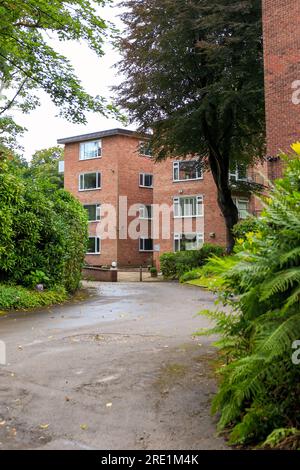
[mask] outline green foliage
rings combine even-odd
[[[277,181],[269,199],[260,224],[263,232],[248,233],[240,251],[233,256],[210,260],[204,269],[209,269],[222,286],[217,310],[209,314],[215,321],[215,326],[210,333],[222,335],[218,345],[228,364],[220,370],[221,384],[213,403],[213,411],[221,413],[219,428],[231,427],[230,442],[244,444],[266,441],[268,446],[282,434],[278,429],[292,426],[299,429],[300,421],[300,367],[292,363],[293,342],[300,339],[300,318],[299,314],[300,300],[300,157],[295,155],[288,162],[284,179]],[[222,309],[222,304],[227,307],[227,314]]]
[[[42,271],[41,270],[37,270],[35,271],[30,271],[32,272],[24,277],[24,281],[27,286],[33,288],[38,284],[42,284],[47,287],[47,284],[50,280],[48,276]]]
[[[40,88],[48,94],[56,106],[60,107],[60,114],[73,122],[87,122],[83,111],[87,110],[104,113],[103,99],[99,97],[93,97],[86,93],[77,77],[69,61],[52,47],[50,41],[45,38],[49,35],[59,41],[85,41],[89,47],[99,56],[103,55],[102,44],[107,26],[95,8],[104,4],[104,0],[96,0],[92,2],[87,0],[61,1],[31,0],[26,2],[19,0],[14,0],[13,7],[11,2],[3,0],[0,7],[0,75],[1,89],[8,89],[13,90],[12,98],[5,98],[3,93],[0,114],[4,113],[13,106],[18,105],[25,113],[39,105],[39,100],[32,91]]]
[[[156,273],[157,275],[157,271],[158,272],[156,267],[151,267],[150,269],[150,273],[155,275]]]
[[[64,179],[63,174],[59,174],[58,169],[58,162],[64,159],[63,148],[58,146],[45,149],[43,149],[35,152],[31,159],[30,164],[26,171],[24,172],[24,176],[28,178],[36,179],[41,180],[45,180],[55,185],[59,188],[63,188],[64,184]]]
[[[245,219],[241,220],[235,225],[233,229],[233,233],[236,239],[238,239],[245,240],[247,232],[248,233],[255,233],[260,231],[263,227],[258,218],[253,216],[250,216]]]
[[[210,256],[215,255],[221,256],[224,252],[224,248],[220,246],[212,244],[205,243],[202,248],[198,250],[184,251],[173,253],[164,253],[160,258],[161,270],[165,278],[170,279],[179,279],[183,274],[192,269],[202,266],[207,260]]]
[[[201,276],[201,270],[193,269],[183,274],[180,278],[180,283],[184,283],[191,280],[199,279]]]
[[[87,236],[87,215],[81,204],[69,193],[55,186],[45,179],[39,179],[33,180],[11,172],[9,166],[2,162],[0,176],[0,279],[26,285],[31,276],[38,271],[43,272],[47,279],[47,286],[62,285],[69,292],[76,290],[80,280],[82,267],[86,250]]]
[[[63,287],[54,287],[53,289],[40,292],[24,288],[26,287],[19,286],[0,284],[0,309],[29,309],[62,303],[68,298],[66,291]]]
[[[231,196],[231,187],[229,183],[229,168],[238,162],[247,166],[255,161],[258,155],[264,155],[265,128],[261,0],[123,0],[124,12],[122,18],[126,26],[126,36],[120,39],[119,46],[123,58],[118,67],[125,79],[117,89],[119,96],[117,103],[127,111],[131,122],[139,122],[144,130],[153,129],[150,143],[158,160],[174,155],[180,156],[193,155],[198,157],[200,165],[206,167],[208,163],[218,190],[218,202],[228,229],[228,248],[231,249],[234,241],[230,231],[238,219],[238,213]]]

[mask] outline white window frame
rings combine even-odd
[[[101,204],[99,203],[86,203],[88,204],[83,204],[83,207],[86,209],[87,206],[95,206],[96,208],[96,219],[92,220],[88,220],[89,223],[95,222],[99,222],[101,219]]]
[[[99,139],[95,140],[82,142],[80,143],[79,156],[79,160],[88,160],[102,157],[102,141]],[[89,144],[93,144],[93,143],[98,145],[97,150],[97,155],[93,156],[86,156],[85,153],[85,146]]]
[[[144,220],[152,220],[153,218],[153,205],[151,204],[142,204],[140,205],[139,214],[139,219]],[[150,207],[150,216],[149,218],[149,214],[148,207]]]
[[[80,192],[83,191],[94,191],[100,189],[101,189],[102,179],[102,177],[101,172],[97,171],[92,171],[94,172],[86,172],[79,174],[78,189]],[[84,181],[84,176],[89,174],[96,174],[96,183],[99,184],[100,182],[100,185],[95,187],[96,188],[81,188],[81,177],[83,177],[83,183]]]
[[[148,188],[152,189],[153,187],[153,174],[149,173],[140,173],[139,176],[139,186],[144,188]],[[151,176],[152,178],[152,184],[151,186],[145,185],[145,177],[147,176]]]
[[[195,178],[180,179],[180,164],[183,163],[190,163],[188,162],[194,163],[197,161],[195,160],[181,160],[173,162],[173,182],[180,182],[191,181],[195,181],[203,179],[203,173],[202,169],[198,167],[196,170],[197,174],[197,177]],[[178,172],[178,178],[175,178],[175,173],[176,169]]]
[[[87,250],[86,255],[96,255],[101,254],[101,238],[97,236],[88,236],[89,240],[92,239],[94,239],[94,245],[97,250],[96,242],[97,244],[96,240],[99,240],[99,251],[89,252]]]
[[[175,219],[199,217],[203,217],[204,215],[204,200],[203,195],[192,195],[186,196],[188,195],[184,196],[177,196],[173,198],[173,211],[174,217]],[[196,201],[196,213],[192,215],[182,215],[181,210],[181,206],[180,201],[183,199],[195,199]],[[178,206],[179,212],[176,208],[176,204]]]
[[[152,252],[154,251],[153,246],[153,239],[144,237],[140,237],[139,240],[139,252]],[[141,246],[141,242],[146,240],[152,240],[152,250],[147,250],[143,247],[142,249]]]
[[[197,232],[190,232],[185,234],[181,233],[174,233],[174,252],[180,252],[183,250],[176,250],[176,241],[179,241],[179,248],[180,246],[180,240],[181,240],[183,235],[196,235],[196,240],[197,246],[194,250],[198,250],[203,246],[204,242],[204,233]],[[188,251],[194,251],[192,250],[185,250]]]
[[[151,146],[150,148],[149,142],[140,140],[142,141],[139,142],[139,153],[141,156],[145,156],[149,158],[152,158],[153,154],[152,153]],[[144,149],[146,146],[148,149],[145,153]],[[148,143],[148,147],[147,145]]]
[[[247,167],[246,170],[246,176],[244,177],[240,177],[240,165],[238,164],[236,164],[235,169],[235,171],[230,170],[229,173],[229,179],[232,181],[248,181],[249,177],[248,179],[247,172]]]
[[[236,206],[238,211],[238,215],[239,219],[243,220],[243,219],[247,218],[250,214],[249,209],[250,200],[246,198],[240,197],[234,197],[233,200]],[[239,204],[240,202],[247,203],[248,208],[247,210],[248,214],[244,217],[241,216],[241,211],[243,210],[239,208]]]

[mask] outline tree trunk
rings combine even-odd
[[[233,201],[229,181],[229,159],[224,156],[218,155],[214,148],[209,157],[209,160],[211,172],[217,188],[217,195],[218,204],[224,218],[226,229],[226,241],[227,245],[226,250],[228,254],[232,253],[235,243],[235,241],[232,230],[234,226],[238,221],[238,211],[236,206]]]
[[[226,227],[226,241],[227,243],[226,250],[228,254],[232,253],[235,243],[235,241],[232,230],[234,226],[238,221],[238,211],[232,199],[230,188],[226,189],[218,188],[218,204],[223,215]]]

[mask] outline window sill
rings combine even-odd
[[[151,189],[153,189],[153,186],[145,186],[139,185],[140,188]]]
[[[196,181],[203,180],[203,175],[202,177],[189,179],[175,180],[173,178],[173,183],[180,183],[187,182]]]
[[[100,187],[96,188],[82,189],[78,189],[79,192],[94,191],[99,190],[102,188]]]
[[[94,157],[84,158],[79,158],[80,163],[81,161],[92,160],[98,159],[102,158],[102,154],[101,156]]]
[[[87,255],[85,256],[90,255],[99,255],[102,253],[100,252],[92,252],[94,253],[89,252],[85,254]]]
[[[188,216],[173,216],[174,219],[180,219],[195,218],[200,218],[204,217],[204,214],[200,215],[196,215]]]

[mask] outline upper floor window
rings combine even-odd
[[[149,142],[147,141],[140,141],[139,144],[139,154],[143,156],[152,157],[152,149]]]
[[[183,197],[174,197],[174,218],[189,217],[195,217],[203,215],[203,196],[187,196]]]
[[[141,205],[140,208],[140,219],[152,220],[152,205]]]
[[[79,190],[81,191],[98,189],[101,188],[101,173],[99,172],[92,172],[90,173],[84,173],[79,175]]]
[[[91,222],[95,222],[100,220],[101,216],[101,205],[99,204],[85,204],[84,207],[86,209],[88,217],[88,221]]]
[[[153,175],[151,174],[144,173],[140,173],[139,178],[139,185],[142,187],[147,187],[152,188],[153,186]]]
[[[64,173],[64,160],[62,160],[58,162],[58,173]]]
[[[189,251],[196,250],[201,248],[204,242],[204,237],[203,233],[175,233],[174,236],[174,250],[175,252],[182,251]]]
[[[233,181],[247,181],[247,169],[246,165],[240,164],[236,164],[234,165],[233,165],[229,172],[229,179]]]
[[[80,160],[83,160],[96,158],[101,157],[102,153],[101,140],[95,140],[97,141],[92,141],[84,142],[80,144]]]
[[[238,210],[238,215],[240,219],[244,219],[248,217],[249,215],[249,200],[245,198],[234,198],[234,202]]]
[[[176,181],[181,181],[201,179],[203,177],[203,173],[201,168],[199,162],[198,162],[194,160],[190,160],[188,161],[177,161],[173,162],[173,180]]]

